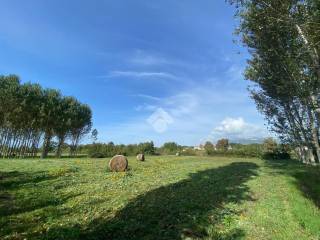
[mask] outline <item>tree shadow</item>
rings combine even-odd
[[[88,158],[88,154],[78,154],[74,156],[72,154],[71,156],[68,154],[62,154],[60,158],[56,158],[58,157],[54,154],[51,154],[47,156],[46,159],[75,159],[84,158]],[[40,157],[41,156],[37,157],[40,158]]]
[[[13,171],[9,172],[1,172],[0,170],[0,191],[3,190],[12,190],[20,187],[25,184],[35,184],[39,183],[43,181],[50,180],[57,178],[57,176],[52,175],[48,175],[46,171],[30,172]]]
[[[14,232],[22,232],[37,226],[38,220],[35,219],[31,221],[23,218],[19,218],[18,215],[42,209],[45,209],[45,214],[41,214],[41,218],[62,216],[68,214],[67,209],[59,209],[60,206],[70,199],[81,194],[70,194],[62,196],[50,188],[44,187],[43,186],[51,184],[51,182],[45,183],[41,183],[44,181],[53,180],[59,178],[59,175],[51,175],[44,171],[32,172],[10,171],[12,172],[0,172],[0,238],[6,234]]]
[[[295,160],[271,160],[267,161],[267,166],[277,170],[277,173],[281,174],[285,174],[294,177],[294,183],[297,187],[304,195],[308,199],[312,200],[317,207],[320,208],[320,166],[316,166],[308,165],[302,163]]]
[[[122,209],[115,213],[114,217],[105,219],[101,218],[93,220],[91,223],[85,226],[75,226],[72,228],[59,228],[51,229],[46,235],[45,239],[108,239],[112,240],[137,239],[155,239],[159,240],[172,239],[170,240],[187,238],[196,239],[239,239],[245,236],[244,230],[237,228],[230,228],[230,232],[223,229],[219,230],[219,226],[228,226],[231,222],[231,218],[240,214],[236,208],[230,208],[226,205],[238,204],[246,200],[255,200],[250,197],[249,187],[245,184],[250,178],[257,175],[258,164],[246,162],[240,162],[221,167],[190,174],[188,179],[182,181],[161,187],[145,193],[132,200]]]

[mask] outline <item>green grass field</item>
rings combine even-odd
[[[90,159],[0,160],[0,239],[122,239],[262,239],[320,239],[320,168],[304,166],[297,163],[285,161],[277,162],[267,162],[257,159],[198,157],[162,157],[147,157],[147,162],[137,162],[134,157],[129,157],[130,171],[123,173],[112,173],[107,170],[108,159]]]

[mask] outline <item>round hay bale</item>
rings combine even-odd
[[[122,155],[115,155],[109,162],[109,167],[111,171],[118,172],[122,172],[126,170],[127,170],[128,166],[128,161],[126,157]]]
[[[176,156],[180,156],[180,152],[178,152],[177,151]]]
[[[144,154],[138,154],[137,157],[136,157],[138,161],[145,161],[145,158]]]

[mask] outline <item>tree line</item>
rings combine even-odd
[[[249,144],[231,143],[225,138],[223,139],[219,139],[215,145],[209,141],[199,147],[183,146],[175,142],[167,142],[159,147],[154,146],[154,142],[144,142],[137,144],[114,144],[113,142],[105,143],[96,143],[95,141],[91,144],[79,145],[79,153],[86,155],[92,158],[102,158],[111,157],[120,154],[127,156],[135,156],[140,153],[143,153],[147,155],[174,155],[191,156],[208,156],[251,157],[261,157],[265,159],[290,159],[292,155],[290,145],[281,144],[277,143],[274,139],[270,138],[265,139],[262,143]],[[96,139],[94,136],[92,139]]]
[[[38,152],[40,143],[42,146],[41,158],[47,157],[51,142],[55,137],[58,142],[55,155],[61,157],[61,149],[67,139],[70,143],[70,155],[75,155],[77,152],[77,147],[81,138],[91,130],[92,122],[92,113],[89,106],[81,103],[73,97],[63,96],[57,89],[42,88],[39,84],[27,83],[21,83],[19,77],[15,75],[10,75],[6,76],[0,75],[0,157],[35,157]]]
[[[275,159],[282,160],[291,159],[292,157],[296,158],[295,154],[293,153],[290,145],[278,143],[276,140],[271,137],[264,139],[262,143],[253,143],[249,144],[233,143],[229,143],[228,139],[219,139],[215,145],[212,142],[208,141],[203,145],[203,149],[204,149],[207,155],[214,156],[237,157],[255,157],[262,158],[268,160],[277,160]]]
[[[264,115],[269,123],[270,129],[276,133],[282,142],[292,145],[298,153],[301,160],[306,163],[320,163],[320,155],[319,133],[320,125],[320,40],[320,2],[316,0],[230,0],[237,8],[237,15],[241,21],[237,30],[244,44],[248,49],[251,56],[248,62],[245,74],[246,79],[250,80],[250,92],[258,108]]]
[[[144,142],[136,144],[114,144],[113,142],[105,143],[96,143],[95,141],[91,144],[86,144],[79,146],[79,152],[93,158],[98,158],[111,157],[115,155],[120,154],[127,156],[134,156],[141,153],[148,155],[176,155],[176,153],[181,153],[186,147],[180,145],[174,142],[168,142],[164,143],[161,147],[155,147],[153,141],[148,142]],[[93,137],[91,138],[94,140],[97,138]]]
[[[151,140],[151,142],[147,142],[136,144],[127,144],[129,145],[121,144],[114,144],[113,142],[105,143],[96,143],[81,145],[79,148],[79,152],[83,154],[85,154],[92,158],[101,158],[110,157],[121,154],[122,155],[129,156],[133,156],[142,153],[149,155],[154,155],[155,153],[156,147],[155,149],[154,144]]]

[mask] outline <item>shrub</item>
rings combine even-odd
[[[211,141],[207,141],[204,146],[204,148],[206,152],[209,156],[211,154],[215,151],[215,147],[214,147],[213,143],[209,142]]]
[[[198,155],[197,151],[191,148],[184,148],[180,153],[181,155],[186,156],[194,156]]]
[[[266,160],[284,160],[291,159],[291,157],[289,153],[284,153],[277,152],[273,153],[267,153],[263,154],[262,158]]]
[[[274,160],[289,159],[291,158],[290,153],[290,147],[287,145],[283,144],[279,144],[272,138],[268,138],[264,140],[263,145],[263,151],[262,158],[268,160]]]
[[[278,149],[278,145],[276,141],[272,138],[266,138],[263,143],[263,154],[275,153],[277,150]]]
[[[89,155],[91,158],[105,158],[106,157],[103,153],[99,152],[96,152]]]
[[[290,151],[286,148],[283,147],[283,145],[279,145],[273,152],[267,152],[262,155],[262,158],[266,160],[286,160],[291,159]]]
[[[219,150],[212,149],[206,150],[206,153],[211,156],[224,156],[229,157],[227,156],[234,157],[261,157],[262,153],[262,145],[260,144],[231,144],[229,145],[233,148],[228,150],[222,149],[217,149]]]
[[[229,146],[229,140],[227,139],[221,139],[217,141],[216,147],[218,150],[222,150],[227,151]]]
[[[165,155],[169,154],[173,155],[171,154],[176,154],[177,152],[181,152],[182,150],[182,146],[181,146],[174,142],[166,142],[168,143],[164,143],[163,145],[159,150],[160,153]]]

